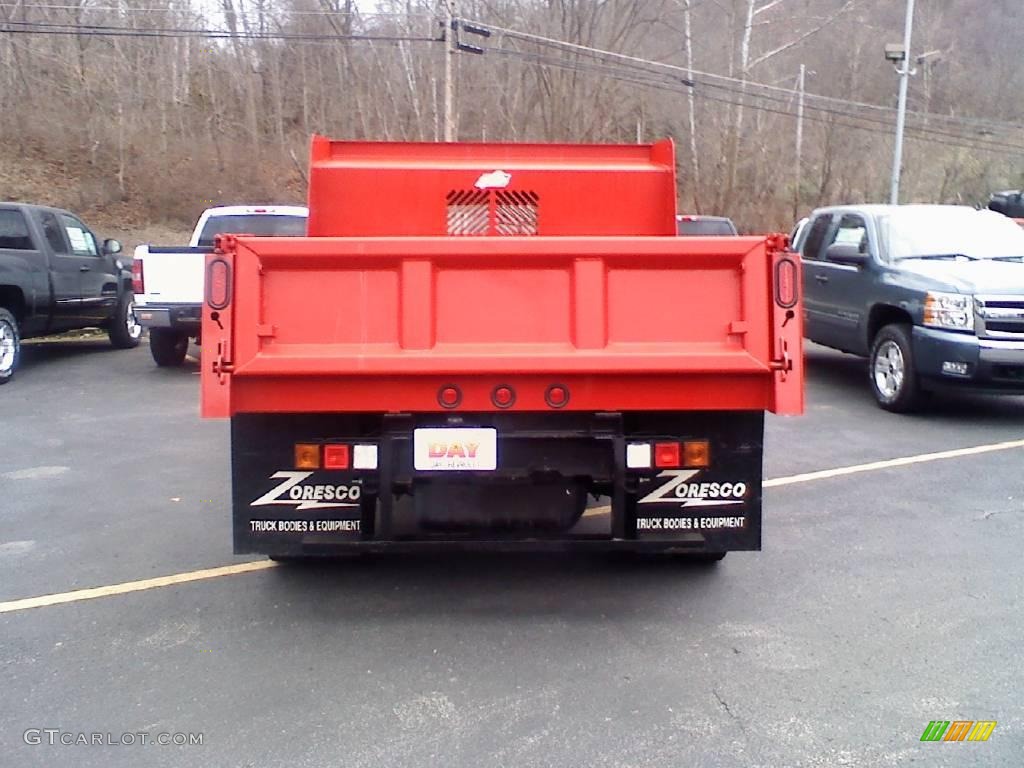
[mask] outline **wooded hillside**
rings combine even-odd
[[[190,220],[210,203],[302,200],[308,137],[313,131],[342,139],[438,140],[444,136],[444,55],[442,7],[431,1],[357,3],[352,0],[86,0],[0,0],[0,163],[0,199],[16,194],[26,166],[52,168],[51,200],[85,211],[126,206],[156,221]],[[783,228],[817,204],[887,199],[898,76],[883,56],[884,44],[902,41],[905,3],[895,0],[458,0],[459,43],[484,49],[453,54],[454,113],[457,139],[631,142],[673,136],[678,146],[681,209],[733,216],[745,230]],[[1017,0],[918,0],[911,58],[927,53],[911,80],[903,200],[979,203],[994,189],[1024,184],[1024,4]],[[800,65],[805,67],[800,174],[796,165]],[[465,27],[470,21],[491,32],[487,38]]]

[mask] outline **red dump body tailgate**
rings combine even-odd
[[[217,418],[241,412],[390,412],[443,411],[438,392],[454,386],[461,396],[455,411],[493,411],[492,391],[503,384],[516,393],[512,410],[550,411],[545,392],[556,383],[569,391],[562,409],[590,411],[663,410],[770,410],[795,414],[802,409],[801,307],[780,305],[774,285],[779,262],[786,261],[788,291],[800,285],[798,266],[785,254],[782,238],[595,237],[591,236],[254,238],[226,236],[208,260],[207,303],[204,309],[203,414]]]

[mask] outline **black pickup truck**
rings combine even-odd
[[[805,336],[816,343],[869,358],[869,381],[878,405],[890,411],[909,411],[920,405],[923,393],[950,388],[969,388],[1008,393],[1024,393],[1024,229],[998,213],[961,206],[913,205],[903,206],[863,205],[823,208],[814,212],[796,242],[804,264]]]
[[[142,329],[135,319],[130,267],[120,261],[121,244],[115,240],[104,240],[101,246],[92,231],[75,215],[60,209],[13,203],[0,203],[0,385],[9,381],[18,366],[22,339],[91,327],[105,328],[115,348],[130,348],[139,345]]]

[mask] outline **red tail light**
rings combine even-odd
[[[346,444],[328,444],[324,446],[323,465],[325,469],[348,469],[350,465],[350,446]]]
[[[655,443],[654,462],[656,467],[661,468],[675,468],[680,466],[680,444],[677,442]]]
[[[132,264],[131,270],[132,282],[132,290],[134,294],[141,295],[145,293],[143,262],[139,259],[135,259]]]
[[[797,268],[795,262],[789,258],[783,258],[777,262],[775,269],[775,278],[774,283],[776,304],[785,309],[793,308],[798,301]]]
[[[221,310],[227,307],[230,302],[231,281],[231,272],[230,267],[224,259],[215,259],[208,265],[206,279],[207,303],[213,310]]]

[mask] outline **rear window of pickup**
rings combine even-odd
[[[306,235],[306,217],[271,214],[242,215],[214,216],[208,219],[202,231],[198,244],[200,246],[212,246],[216,235],[227,233],[263,236],[292,237],[301,237]]]

